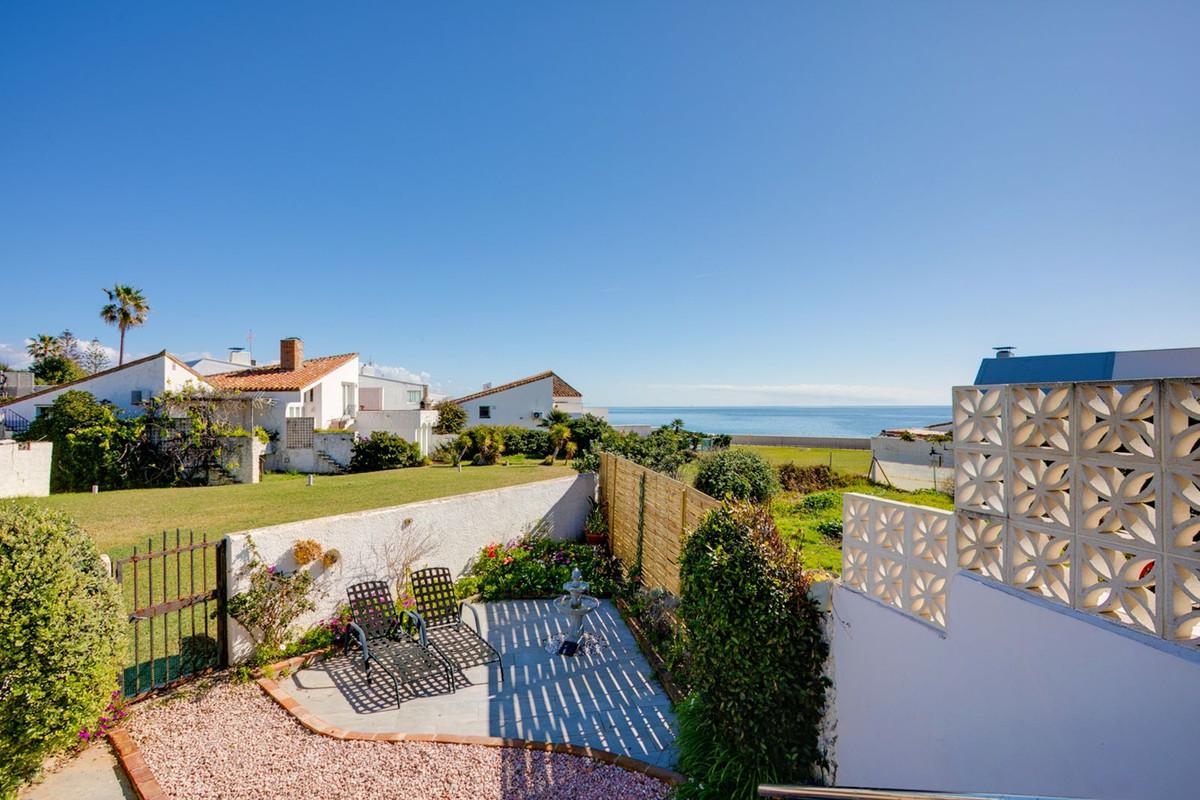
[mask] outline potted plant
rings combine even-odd
[[[584,530],[586,542],[590,545],[596,546],[606,544],[609,530],[608,523],[601,506],[596,500],[589,498],[590,509],[584,521]]]

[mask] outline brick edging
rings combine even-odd
[[[591,747],[564,743],[538,742],[524,739],[486,736],[421,733],[374,733],[347,731],[329,724],[308,710],[274,680],[264,677],[256,681],[264,692],[296,719],[299,723],[312,732],[339,740],[401,742],[428,742],[442,744],[479,745],[491,747],[503,747],[560,753],[585,757],[603,763],[611,764],[674,785],[685,783],[687,779],[679,773],[630,757]]]
[[[142,800],[169,800],[146,763],[139,750],[125,730],[118,728],[107,733],[109,740],[116,752],[118,760],[138,797]]]

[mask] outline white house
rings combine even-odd
[[[45,409],[49,408],[57,397],[67,390],[88,391],[100,401],[106,401],[128,413],[141,414],[143,402],[167,391],[177,392],[187,388],[198,389],[210,388],[204,377],[191,369],[184,361],[165,351],[128,362],[120,366],[105,370],[75,381],[42,389],[0,405],[7,413],[18,415],[26,420],[32,420]]]
[[[260,424],[268,430],[284,432],[287,418],[312,418],[314,428],[348,428],[356,414],[359,366],[358,353],[353,353],[305,359],[302,339],[292,337],[280,341],[280,363],[263,366],[256,366],[207,376],[207,382],[219,389],[242,392],[274,401],[271,410],[260,416]]]
[[[486,387],[479,392],[455,399],[453,402],[463,407],[467,414],[467,425],[509,425],[536,428],[542,419],[553,409],[562,410],[574,417],[593,412],[602,417],[603,411],[584,409],[582,394],[551,370],[519,380],[493,387]]]
[[[208,356],[201,357],[187,362],[188,366],[198,373],[204,376],[248,369],[257,365],[247,350],[239,347],[229,348],[227,359],[223,360]]]

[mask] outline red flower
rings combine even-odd
[[[512,556],[506,556],[502,563],[506,565],[510,563],[514,560]]]

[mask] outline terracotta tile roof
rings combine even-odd
[[[553,379],[552,398],[582,398],[582,394],[567,383],[552,371],[546,371],[535,375],[491,388],[452,400],[451,402],[460,403],[469,401],[508,390],[517,387],[549,378]]]
[[[65,389],[82,384],[97,378],[118,372],[163,357],[173,361],[202,382],[207,382],[206,377],[198,373],[180,359],[165,350],[147,356],[127,362],[121,365],[97,372],[67,383],[48,386],[32,393],[15,398],[0,401],[1,406],[23,401],[55,391]]]
[[[280,365],[266,366],[210,375],[205,379],[216,388],[246,391],[301,391],[334,370],[357,357],[357,352],[339,355],[305,359],[298,370],[286,370]]]

